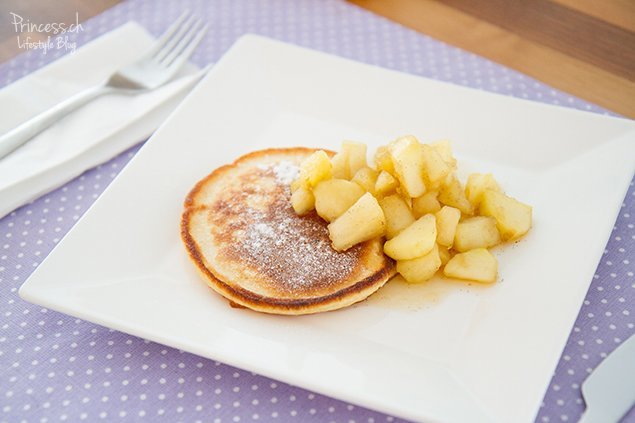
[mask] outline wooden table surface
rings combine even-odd
[[[348,0],[353,3],[437,39],[485,57],[526,74],[545,83],[630,118],[635,118],[635,0],[359,0]],[[95,15],[119,2],[120,0],[4,0],[0,6],[0,62],[6,61],[20,53],[11,19],[11,11],[35,23],[57,22],[73,23],[77,12],[81,21]]]

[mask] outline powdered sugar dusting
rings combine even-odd
[[[351,272],[357,262],[357,257],[353,252],[344,254],[332,250],[325,225],[317,216],[300,218],[294,212],[291,207],[278,203],[267,212],[262,220],[251,222],[246,228],[247,235],[237,248],[242,250],[244,259],[289,291],[296,291],[302,288],[324,286],[346,278]]]
[[[271,170],[275,176],[276,180],[279,184],[285,185],[289,185],[298,177],[300,170],[298,165],[290,161],[281,161],[277,163],[263,164],[256,165],[258,169],[268,171],[266,170]]]
[[[332,248],[325,222],[314,213],[299,218],[291,207],[288,186],[298,175],[298,166],[291,162],[279,162],[258,167],[260,176],[254,180],[253,184],[245,182],[237,192],[225,192],[225,198],[218,207],[219,212],[212,215],[218,228],[226,228],[218,236],[224,246],[222,252],[231,262],[240,263],[245,277],[262,275],[266,276],[272,289],[292,297],[318,293],[331,285],[347,279],[359,263],[360,246],[353,247],[345,253],[338,253]],[[263,178],[275,179],[276,183],[264,193],[257,193],[256,186],[264,185]],[[260,194],[267,204],[250,204],[249,199]]]
[[[273,167],[274,173],[278,182],[287,185],[291,184],[298,176],[300,170],[298,166],[292,162],[286,161],[282,161]]]

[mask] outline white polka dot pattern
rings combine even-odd
[[[0,422],[104,421],[229,422],[264,421],[332,422],[383,422],[400,420],[225,365],[108,329],[23,302],[17,295],[17,289],[137,151],[136,146],[0,220]],[[210,31],[192,59],[201,65],[216,61],[239,36],[247,32],[260,34],[380,66],[522,98],[602,113],[607,111],[553,89],[516,72],[407,29],[341,1],[282,0],[270,1],[224,0],[205,2],[201,0],[170,1],[132,0],[120,4],[83,24],[85,31],[74,37],[80,45],[131,19],[137,21],[157,36],[185,7],[210,21]],[[579,385],[596,365],[620,343],[634,333],[635,278],[633,265],[635,190],[631,187],[598,270],[538,415],[537,422],[576,421],[584,408]],[[60,57],[62,52],[54,49],[45,56],[38,52],[26,53],[0,67],[0,87],[5,85]],[[624,420],[635,421],[634,410]]]

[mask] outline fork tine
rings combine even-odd
[[[160,37],[145,54],[143,58],[149,58],[155,55],[158,51],[162,49],[165,45],[171,38],[186,18],[190,13],[186,9],[175,21]]]
[[[175,34],[170,37],[170,38],[162,47],[153,57],[153,60],[157,62],[161,62],[173,49],[177,44],[189,30],[193,24],[198,19],[194,16],[190,15],[179,27]]]
[[[174,71],[181,67],[189,58],[200,42],[208,29],[208,25],[205,25],[194,37],[178,56],[174,58],[172,62],[169,64],[168,68],[170,71]]]
[[[165,66],[169,66],[182,52],[189,44],[196,35],[203,25],[202,21],[199,18],[192,26],[170,53],[170,54],[165,57],[160,63]]]

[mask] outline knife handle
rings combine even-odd
[[[7,155],[62,118],[74,110],[108,91],[104,85],[98,85],[93,87],[86,89],[61,102],[21,124],[0,137],[0,159]]]

